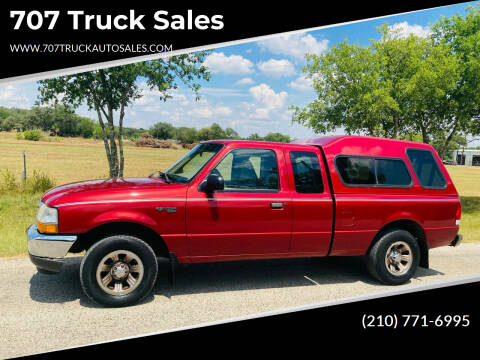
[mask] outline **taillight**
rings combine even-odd
[[[460,223],[461,215],[462,211],[461,208],[461,204],[459,203],[457,207],[456,214],[456,225],[459,225]]]

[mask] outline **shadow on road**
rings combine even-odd
[[[174,287],[167,281],[168,262],[159,258],[159,273],[153,294],[147,297],[142,303],[151,302],[156,294],[170,298],[174,296],[218,292],[278,288],[362,282],[371,285],[382,286],[379,282],[375,281],[368,273],[361,257],[331,257],[329,258],[313,258],[291,259],[261,260],[192,264],[185,266],[179,266],[176,271]],[[67,257],[61,273],[54,275],[35,274],[30,280],[30,295],[33,301],[48,303],[61,303],[79,300],[82,306],[91,307],[101,307],[88,299],[82,290],[79,277],[79,272],[81,257]],[[442,274],[436,270],[419,268],[414,278],[419,278]]]

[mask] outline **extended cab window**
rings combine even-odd
[[[405,186],[411,184],[411,177],[407,169],[405,164],[402,160],[390,159],[375,159],[376,169],[377,183],[381,185],[401,186]]]
[[[347,156],[341,156],[336,159],[336,164],[343,182],[348,185],[375,186],[382,186],[401,187],[410,186],[412,182],[411,177],[404,162],[400,159],[378,158]]]
[[[431,188],[445,188],[447,184],[445,179],[442,174],[431,152],[427,150],[407,149],[407,155],[413,168],[416,175],[422,187]]]
[[[290,154],[290,158],[293,170],[296,193],[322,193],[324,190],[321,175],[321,171],[317,155],[315,153],[307,152],[292,152]]]
[[[274,151],[267,149],[235,149],[225,156],[216,167],[213,171],[218,173],[224,178],[225,190],[229,190],[276,191],[279,189],[279,181],[277,159]]]
[[[370,158],[351,157],[343,156],[336,159],[336,164],[341,176],[343,180],[346,184],[355,185],[376,185],[374,163],[374,159]]]

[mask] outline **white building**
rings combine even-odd
[[[480,150],[470,150],[464,149],[466,150],[459,149],[461,150],[457,150],[453,151],[453,161],[458,165],[476,166],[480,166]]]

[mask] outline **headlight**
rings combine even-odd
[[[36,219],[36,223],[38,231],[44,233],[58,233],[58,209],[46,206],[44,203],[40,202],[37,213]]]

